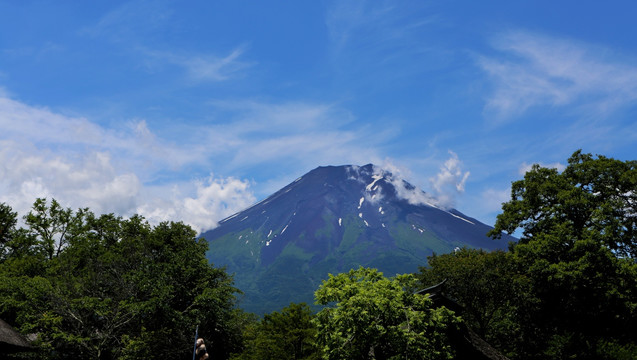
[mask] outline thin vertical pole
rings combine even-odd
[[[197,360],[195,359],[196,355],[197,344],[198,332],[198,324],[196,327],[194,342],[193,355],[193,360]]]

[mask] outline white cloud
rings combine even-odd
[[[28,212],[34,200],[39,197],[54,198],[67,207],[75,208],[88,207],[97,214],[113,212],[126,217],[138,212],[154,222],[166,220],[183,221],[200,230],[213,227],[216,222],[229,213],[237,211],[255,201],[247,182],[231,178],[210,178],[204,181],[184,181],[179,174],[174,174],[170,185],[174,191],[165,191],[165,185],[154,184],[158,175],[172,170],[177,173],[181,166],[194,163],[201,164],[203,159],[201,146],[175,145],[155,136],[144,120],[135,120],[120,130],[106,129],[84,118],[69,117],[43,108],[38,108],[4,97],[0,97],[0,127],[4,130],[0,135],[0,201],[8,204],[22,215]],[[180,198],[170,197],[175,192],[181,193]]]
[[[469,172],[462,171],[460,161],[455,153],[449,151],[450,156],[441,167],[439,172],[436,176],[429,179],[430,184],[432,188],[432,193],[427,193],[412,184],[408,180],[411,176],[411,172],[403,166],[398,165],[390,159],[385,159],[380,166],[374,166],[374,175],[379,175],[392,184],[399,198],[406,200],[411,204],[418,205],[428,205],[448,209],[454,207],[456,196],[464,191],[464,186],[469,176]]]
[[[218,221],[255,203],[255,198],[250,189],[250,184],[246,181],[233,178],[215,178],[212,174],[208,179],[195,181],[195,196],[188,196],[184,194],[177,188],[173,188],[171,199],[164,198],[156,199],[137,208],[137,212],[143,214],[152,222],[171,221],[182,219],[196,230],[200,232],[216,227]]]
[[[496,56],[483,56],[479,58],[479,65],[489,74],[494,85],[494,90],[487,100],[485,110],[501,120],[524,113],[530,108],[543,105],[554,106],[577,105],[600,114],[608,114],[619,107],[637,102],[637,67],[630,61],[623,60],[607,49],[568,39],[562,39],[525,32],[511,32],[498,37],[493,42],[494,48],[500,53]]]
[[[25,146],[9,140],[2,140],[0,154],[0,190],[0,201],[8,203],[22,214],[26,213],[35,199],[39,197],[55,198],[67,206],[76,208],[89,207],[96,212],[114,212],[128,215],[139,199],[140,181],[134,173],[119,173],[113,168],[108,153],[93,151],[64,158],[48,149]]]
[[[276,176],[298,176],[299,169],[310,169],[322,164],[368,163],[378,160],[378,146],[395,135],[395,129],[388,127],[379,131],[368,127],[350,127],[354,116],[334,105],[299,103],[272,104],[261,102],[215,102],[212,109],[227,123],[192,126],[185,139],[165,139],[157,135],[145,119],[133,119],[119,128],[106,128],[86,118],[69,116],[44,108],[34,107],[6,97],[0,97],[0,127],[5,130],[0,136],[0,202],[7,202],[21,214],[26,214],[36,197],[54,198],[70,208],[88,207],[96,213],[114,213],[125,216],[140,213],[152,221],[181,220],[200,230],[211,228],[218,220],[255,202],[253,183],[230,177],[211,177],[204,180],[193,180],[187,169],[205,169],[219,173],[234,174],[239,168],[243,171],[257,171],[266,169]]]
[[[113,129],[105,128],[85,118],[67,116],[42,107],[31,106],[9,98],[0,96],[0,126],[3,130],[0,139],[11,140],[14,146],[25,147],[41,147],[43,152],[47,149],[54,148],[57,155],[65,157],[70,154],[74,156],[84,153],[80,150],[85,148],[97,151],[108,151],[115,154],[119,158],[128,157],[132,168],[144,167],[148,168],[158,163],[168,163],[178,166],[202,160],[204,150],[203,146],[191,146],[183,148],[173,143],[156,138],[142,118],[129,121],[122,129]],[[27,150],[42,154],[36,148]]]
[[[466,182],[470,174],[470,171],[463,171],[461,165],[462,165],[456,153],[449,151],[450,156],[440,168],[439,173],[434,177],[430,178],[430,183],[434,192],[434,196],[438,201],[439,204],[444,207],[451,207],[454,205],[456,195],[464,192]]]
[[[408,180],[411,176],[411,171],[408,169],[394,162],[393,160],[386,158],[382,163],[382,165],[374,167],[374,175],[379,175],[384,177],[386,181],[390,182],[396,191],[396,195],[400,198],[405,200],[412,205],[423,205],[438,206],[438,201],[430,195],[426,193],[421,189],[411,184],[411,186],[406,186],[409,182]]]

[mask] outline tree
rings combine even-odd
[[[456,301],[463,307],[461,315],[463,320],[479,335],[492,345],[511,356],[515,355],[515,347],[519,334],[516,318],[519,303],[526,296],[524,277],[518,274],[516,265],[511,254],[500,250],[491,252],[475,249],[463,248],[449,254],[438,255],[434,254],[428,258],[428,267],[421,267],[416,275],[422,287],[428,287],[445,281],[445,294]]]
[[[595,157],[577,150],[568,160],[568,166],[561,174],[555,169],[543,168],[536,164],[525,175],[524,179],[512,183],[511,200],[503,205],[503,213],[498,215],[496,224],[490,235],[498,238],[502,232],[512,233],[520,227],[523,231],[520,242],[525,243],[539,235],[559,233],[567,241],[573,241],[587,236],[594,237],[596,242],[613,251],[616,256],[637,258],[637,161],[621,161],[601,156]]]
[[[124,220],[111,214],[96,216],[87,209],[81,209],[76,212],[63,208],[53,200],[49,206],[45,199],[37,199],[33,210],[24,218],[28,228],[15,230],[6,244],[6,256],[0,263],[0,316],[24,333],[37,335],[38,357],[45,359],[70,358],[84,359],[179,358],[187,358],[192,350],[192,337],[197,323],[216,358],[226,358],[241,345],[242,313],[234,307],[237,289],[232,286],[232,278],[222,269],[211,266],[206,259],[207,241],[196,238],[196,232],[185,224],[172,222],[151,226],[139,215]]]
[[[567,167],[562,173],[535,165],[522,179],[513,183],[511,200],[503,205],[503,213],[498,216],[496,224],[490,235],[497,238],[503,232],[513,233],[518,227],[523,230],[519,243],[512,248],[512,254],[519,269],[528,278],[530,290],[519,321],[527,346],[520,350],[522,358],[610,358],[609,346],[616,350],[611,353],[620,353],[634,349],[637,336],[637,238],[637,161],[621,161],[601,156],[594,157],[577,151],[569,158]]]
[[[244,352],[233,358],[249,360],[275,360],[320,359],[320,354],[315,344],[316,327],[312,320],[314,317],[309,306],[304,303],[298,304],[292,303],[279,312],[274,312],[267,314],[258,322],[254,323],[246,329],[244,336],[245,347]]]
[[[10,249],[9,243],[12,239],[16,230],[15,227],[17,223],[17,213],[13,212],[12,208],[4,203],[0,203],[0,261],[3,261],[9,255],[8,252]]]
[[[48,206],[46,199],[41,198],[36,200],[31,211],[24,218],[29,230],[31,236],[38,239],[35,243],[41,252],[50,260],[55,256],[58,256],[71,239],[81,233],[87,209],[81,209],[74,213],[70,208],[64,209],[54,198]]]
[[[11,238],[16,226],[17,222],[17,213],[13,212],[12,208],[8,205],[0,202],[0,244],[5,245]]]
[[[323,351],[323,358],[328,359],[448,359],[453,358],[453,352],[448,342],[446,334],[449,327],[455,325],[458,320],[451,311],[443,307],[435,309],[431,307],[431,300],[426,296],[414,294],[415,278],[411,275],[400,275],[392,279],[388,279],[375,269],[361,268],[334,276],[330,274],[315,293],[317,304],[328,305],[317,314],[316,321],[318,328],[317,342]]]

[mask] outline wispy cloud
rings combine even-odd
[[[378,28],[380,22],[387,22],[389,18],[388,16],[392,11],[392,6],[384,3],[373,3],[363,0],[340,2],[336,1],[328,11],[326,21],[331,38],[337,42],[338,46],[343,46],[357,33],[363,29]]]
[[[487,113],[503,120],[519,115],[535,106],[550,106],[557,107],[570,105],[605,115],[625,105],[634,104],[637,100],[637,67],[634,62],[623,58],[609,49],[569,39],[556,38],[527,32],[510,32],[495,38],[492,43],[497,55],[479,57],[479,65],[489,75],[494,87],[485,107]]]
[[[226,124],[212,126],[207,129],[206,138],[211,146],[215,147],[221,156],[232,156],[232,163],[248,166],[278,161],[278,166],[283,166],[291,162],[297,165],[314,166],[322,164],[365,163],[379,159],[379,149],[385,141],[395,136],[397,130],[389,125],[383,129],[373,129],[364,125],[350,127],[355,115],[335,105],[297,102],[281,103],[271,103],[251,101],[217,101],[212,103],[218,111],[224,111],[229,120]]]
[[[147,50],[141,51],[147,58],[145,61],[146,66],[151,69],[161,67],[167,64],[175,65],[184,69],[187,73],[190,79],[198,82],[207,81],[223,81],[235,77],[240,76],[241,71],[253,66],[254,62],[239,60],[244,52],[244,47],[237,47],[231,51],[228,55],[221,57],[211,55],[178,53]]]
[[[133,0],[116,7],[103,15],[97,22],[80,30],[80,34],[96,37],[104,37],[115,42],[129,42],[142,36],[156,32],[164,27],[171,19],[173,13],[163,0],[152,1],[144,0]]]
[[[209,81],[218,82],[239,76],[241,71],[254,65],[255,63],[240,59],[245,52],[246,46],[239,46],[222,55],[205,51],[196,51],[178,50],[173,47],[166,51],[166,45],[156,41],[157,34],[174,31],[175,24],[172,24],[174,12],[166,1],[157,1],[135,0],[126,3],[115,8],[104,15],[94,25],[83,28],[79,33],[92,37],[104,39],[134,55],[135,61],[139,61],[146,69],[154,72],[169,66],[177,66],[185,71],[189,79],[196,82]]]
[[[171,168],[178,172],[181,167],[187,164],[204,164],[203,147],[190,145],[177,145],[155,136],[143,120],[132,121],[125,127],[117,130],[104,128],[84,118],[71,117],[43,108],[33,107],[1,95],[0,100],[0,128],[4,129],[0,136],[0,202],[6,202],[21,214],[25,214],[37,197],[55,198],[65,205],[73,208],[88,207],[99,214],[112,212],[125,216],[139,213],[148,217],[151,221],[182,220],[199,230],[213,227],[216,221],[253,202],[254,198],[248,182],[232,178],[210,177],[203,180],[193,180],[174,178],[169,185],[155,184],[157,176]]]
[[[97,213],[112,212],[126,216],[138,213],[153,221],[182,220],[200,231],[214,227],[217,221],[255,202],[255,185],[267,186],[236,177],[185,175],[187,169],[216,169],[215,173],[234,174],[239,169],[271,170],[269,178],[298,176],[300,172],[321,164],[364,163],[377,160],[380,146],[396,134],[391,128],[380,130],[352,125],[353,115],[335,105],[300,103],[273,104],[253,101],[215,102],[210,105],[226,119],[223,124],[203,124],[191,129],[185,139],[177,139],[173,142],[158,136],[144,119],[134,119],[119,128],[106,128],[86,118],[68,116],[48,109],[32,106],[2,95],[0,99],[0,127],[4,130],[0,136],[0,202],[7,202],[23,215],[37,197],[53,197],[66,206],[76,208],[88,206]],[[278,189],[261,190],[271,192]]]
[[[125,157],[129,157],[138,162],[135,166],[139,166],[143,163],[145,167],[156,162],[170,162],[176,166],[180,166],[188,163],[202,161],[202,147],[194,146],[184,149],[176,144],[159,139],[150,131],[144,119],[131,119],[121,128],[116,129],[103,127],[83,117],[74,117],[55,112],[43,107],[39,107],[28,105],[5,96],[0,96],[0,122],[3,132],[0,138],[10,140],[16,144],[38,146],[44,148],[54,148],[58,155],[62,155],[75,152],[79,149],[88,148],[98,151],[114,151]]]
[[[357,68],[363,65],[373,65],[371,66],[394,64],[392,72],[421,70],[423,63],[416,67],[404,60],[431,53],[432,49],[423,38],[423,28],[440,21],[438,16],[428,11],[427,6],[422,3],[412,3],[407,6],[399,6],[393,1],[377,1],[355,0],[353,1],[334,1],[329,4],[325,20],[331,42],[332,52],[341,67],[348,56],[352,58],[351,64]],[[400,68],[396,67],[397,63],[401,64]]]

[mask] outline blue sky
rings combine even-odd
[[[25,214],[36,197],[54,198],[70,208],[89,207],[96,212],[114,212],[125,217],[138,212],[152,221],[183,220],[200,230],[215,226],[216,221],[263,198],[317,166],[373,163],[392,170],[439,199],[441,205],[450,206],[492,225],[503,201],[508,200],[510,184],[534,163],[561,168],[576,149],[626,160],[637,158],[637,79],[636,4],[626,1],[356,1],[0,1],[0,199]]]

